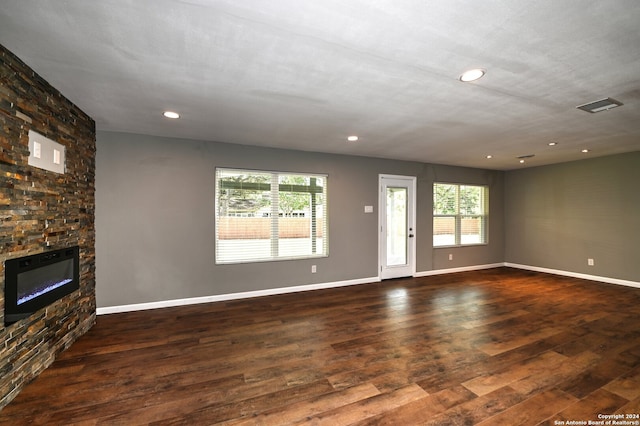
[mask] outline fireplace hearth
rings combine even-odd
[[[4,317],[5,325],[11,324],[32,314],[79,288],[79,247],[75,246],[14,259],[5,260],[5,310]]]

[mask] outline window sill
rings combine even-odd
[[[488,243],[475,243],[471,244],[467,244],[453,245],[431,246],[435,249],[444,249],[457,248],[472,247],[483,246],[487,246],[490,244]]]

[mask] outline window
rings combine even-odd
[[[327,193],[327,175],[300,174],[230,169],[220,169],[216,169],[216,263],[221,264],[317,257],[328,256],[328,247],[326,211]]]
[[[487,243],[488,192],[488,186],[478,186],[438,183],[434,183],[433,230],[433,247],[483,244]]]

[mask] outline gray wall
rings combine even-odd
[[[640,152],[625,154],[508,172],[505,177],[505,246],[506,262],[640,282],[640,250],[637,245],[640,232]],[[587,266],[587,258],[595,259],[595,266]]]
[[[97,304],[103,307],[267,289],[374,277],[378,277],[377,190],[379,173],[417,176],[417,272],[494,263],[504,261],[503,208],[503,172],[351,156],[346,156],[261,148],[210,142],[164,138],[123,133],[97,132],[96,210],[96,246]],[[329,174],[329,257],[309,260],[283,261],[233,265],[215,265],[214,199],[216,166]],[[432,245],[432,185],[436,181],[490,185],[490,207],[489,244],[484,246],[433,250]],[[364,214],[364,205],[375,205],[375,214]],[[317,264],[317,274],[310,274],[311,264]],[[454,261],[448,261],[447,254],[454,253]]]

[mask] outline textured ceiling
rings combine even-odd
[[[473,2],[462,0],[200,0],[4,1],[0,10],[0,42],[96,120],[97,129],[324,152],[351,154],[504,170],[640,150],[640,3],[636,0],[543,0],[526,2],[504,0]],[[574,108],[578,105],[609,96],[625,104],[609,111],[592,114]],[[488,70],[484,79],[464,84],[457,77],[465,70],[478,67]],[[161,115],[167,109],[179,112],[182,117],[172,122]],[[518,163],[516,156],[535,154],[524,166]],[[359,135],[359,142],[346,142],[347,135]]]

